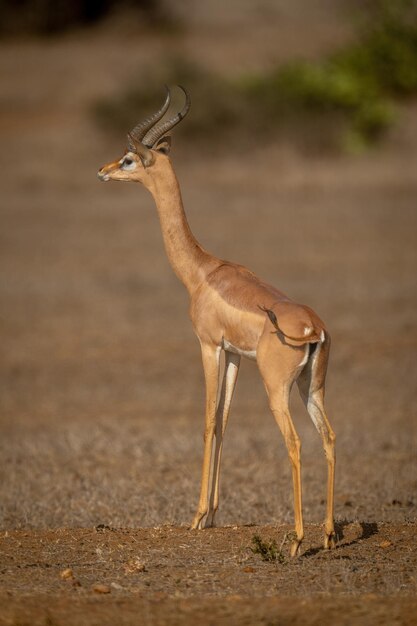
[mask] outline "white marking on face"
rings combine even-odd
[[[223,339],[223,348],[227,351],[231,352],[240,356],[243,356],[252,360],[256,360],[256,350],[244,350],[240,348],[235,346],[225,339]]]
[[[137,164],[133,157],[131,153],[128,152],[123,158],[119,160],[120,168],[123,170],[131,171],[135,169],[136,169]]]
[[[323,329],[320,336],[320,339],[323,344],[325,340],[325,333]]]
[[[311,333],[313,329],[311,327],[305,326],[304,331],[304,336],[306,336],[310,334],[311,334]]]

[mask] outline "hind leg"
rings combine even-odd
[[[291,556],[296,556],[299,552],[300,545],[304,536],[303,526],[302,505],[301,474],[301,444],[290,415],[288,405],[289,390],[284,388],[279,389],[275,385],[272,387],[265,382],[268,393],[271,410],[283,436],[287,449],[291,464],[293,484],[295,531],[296,536],[291,545]]]
[[[314,354],[306,367],[300,375],[297,381],[301,397],[314,424],[321,437],[327,461],[328,468],[327,491],[327,504],[325,524],[325,532],[324,545],[325,549],[331,548],[335,547],[334,514],[334,488],[335,466],[335,435],[327,418],[324,407],[324,380],[327,361],[328,351],[319,344],[316,348],[319,352],[318,354]],[[324,350],[321,355],[320,350]]]
[[[289,410],[289,396],[292,385],[297,375],[299,364],[304,357],[304,351],[299,349],[287,347],[280,350],[276,340],[267,338],[258,349],[258,364],[267,392],[271,410],[283,436],[291,463],[293,483],[295,532],[296,536],[291,545],[291,556],[296,556],[299,552],[301,543],[304,536],[302,509],[301,471],[301,447],[300,440],[294,426]]]

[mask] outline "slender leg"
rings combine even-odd
[[[215,448],[213,470],[209,509],[206,521],[205,527],[209,527],[214,526],[214,518],[218,508],[219,502],[219,486],[220,468],[223,444],[223,439],[226,428],[235,386],[239,370],[240,360],[240,356],[226,351],[225,356],[225,368],[220,398],[216,413],[216,426],[215,435],[216,443]]]
[[[325,532],[324,545],[325,549],[335,547],[334,514],[334,488],[335,466],[335,435],[327,418],[324,407],[324,387],[312,391],[311,378],[307,371],[306,375],[301,375],[297,382],[301,396],[306,406],[308,412],[317,430],[321,436],[328,466],[327,495],[327,504],[325,524]]]
[[[295,537],[291,545],[291,556],[296,556],[299,552],[301,543],[304,536],[302,508],[301,467],[301,444],[290,415],[289,406],[289,396],[293,383],[298,376],[300,365],[304,362],[305,348],[294,348],[286,346],[266,329],[259,342],[257,352],[257,362],[268,396],[271,410],[283,436],[291,463],[293,484],[294,504]]]
[[[303,519],[301,492],[301,444],[293,423],[288,407],[288,398],[282,397],[288,394],[278,394],[269,392],[270,404],[272,412],[283,436],[291,462],[294,496],[294,510],[295,532],[296,536],[291,545],[291,556],[296,556],[300,550],[300,546],[304,536]]]
[[[206,390],[206,402],[203,463],[200,495],[198,507],[191,526],[192,529],[199,529],[203,528],[203,519],[207,513],[208,509],[208,494],[213,440],[216,421],[216,410],[219,375],[220,353],[220,348],[212,345],[202,344],[202,358],[205,378]]]

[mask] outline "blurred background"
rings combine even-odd
[[[160,0],[92,1],[0,0],[1,256],[1,436],[0,524],[4,527],[89,526],[102,523],[125,526],[189,523],[198,497],[202,451],[204,392],[199,347],[189,322],[187,294],[168,265],[151,196],[137,185],[100,184],[95,175],[100,166],[124,153],[127,130],[161,104],[165,84],[184,84],[192,95],[192,109],[186,121],[174,130],[172,158],[180,181],[191,228],[204,247],[220,257],[242,263],[298,301],[311,305],[328,324],[333,340],[327,395],[328,414],[338,437],[336,519],[387,520],[414,519],[417,511],[415,322],[416,296],[417,6],[415,1],[297,0],[220,1]],[[246,361],[242,366],[225,446],[220,524],[288,522],[292,519],[290,468],[284,445],[273,421],[256,366]],[[325,463],[320,441],[298,398],[293,398],[294,419],[303,444],[304,500],[306,521],[319,522],[324,515]]]

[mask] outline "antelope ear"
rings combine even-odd
[[[145,169],[150,166],[154,163],[154,157],[149,149],[148,151],[149,154],[139,154],[140,159]]]
[[[158,140],[154,149],[164,154],[169,154],[171,147],[171,136],[167,135]]]
[[[136,139],[131,133],[128,133],[128,150],[137,154],[140,158],[144,168],[148,167],[153,164],[154,160],[154,156],[151,150],[140,141]]]

